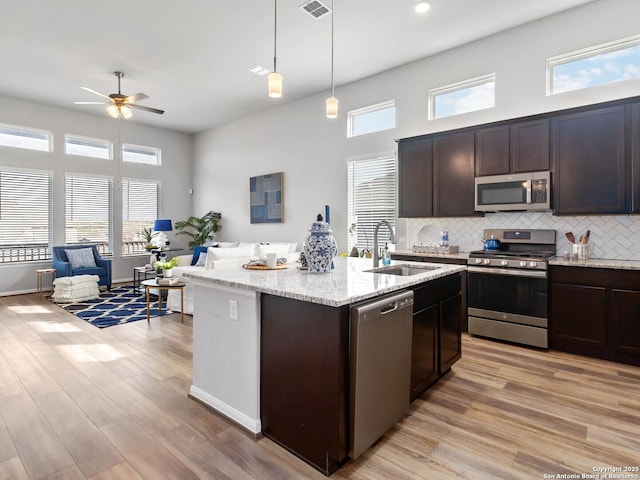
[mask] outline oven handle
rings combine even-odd
[[[467,271],[469,272],[486,274],[501,275],[507,275],[524,277],[535,278],[547,278],[547,272],[542,270],[528,270],[510,269],[478,267],[472,266],[467,266]]]

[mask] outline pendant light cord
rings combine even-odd
[[[277,72],[276,64],[277,52],[277,0],[274,0],[274,60],[274,72]]]
[[[335,14],[334,5],[334,0],[332,0],[331,6],[332,10],[331,17],[331,97],[335,97],[334,90],[334,12]]]

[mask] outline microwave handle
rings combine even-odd
[[[530,179],[526,181],[527,185],[526,200],[526,204],[531,204],[532,202],[532,179]]]

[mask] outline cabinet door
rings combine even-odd
[[[634,104],[630,106],[631,112],[631,164],[631,184],[632,198],[631,213],[640,213],[640,104]]]
[[[612,289],[611,294],[611,306],[609,320],[610,342],[615,360],[636,365],[640,365],[640,291],[628,290]]]
[[[476,176],[506,174],[510,172],[509,157],[509,125],[478,129],[475,134],[475,170]]]
[[[515,123],[510,126],[510,142],[511,172],[515,173],[550,170],[550,144],[549,140],[550,134],[549,119],[540,119],[531,121]]]
[[[474,154],[475,136],[474,132],[458,133],[438,136],[434,138],[433,160],[434,164],[434,215],[439,217],[458,216],[474,216],[474,192],[475,188],[474,175]]]
[[[556,283],[551,283],[551,292],[549,332],[550,348],[563,351],[602,358],[606,355],[606,288],[600,287],[575,285]]]
[[[552,122],[553,138],[552,150],[555,172],[553,183],[554,197],[553,202],[555,214],[604,214],[625,213],[627,206],[625,183],[625,125],[624,106],[600,109],[555,117]]]
[[[400,141],[398,147],[398,203],[399,217],[428,217],[433,215],[433,182],[432,139],[412,139]]]
[[[437,333],[438,325],[439,305],[436,304],[413,314],[412,351],[411,388],[411,402],[417,398],[438,378],[437,349]]]
[[[445,300],[440,303],[439,328],[439,374],[441,375],[448,371],[455,362],[461,358],[461,330],[462,308],[462,295],[460,294]]]

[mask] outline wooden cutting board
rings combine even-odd
[[[266,265],[257,265],[245,264],[244,263],[243,268],[251,270],[280,270],[289,268],[289,264],[281,264],[274,267],[270,267]]]

